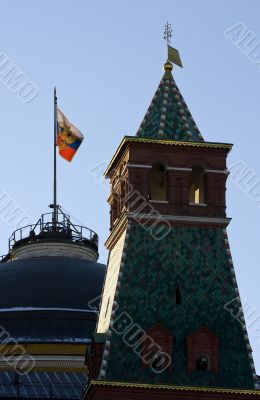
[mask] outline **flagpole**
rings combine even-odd
[[[56,155],[57,139],[57,102],[56,91],[56,87],[54,87],[54,170],[53,189],[53,221],[55,229],[56,231],[57,221],[57,159]]]

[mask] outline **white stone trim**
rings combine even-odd
[[[85,365],[85,356],[63,356],[47,355],[41,356],[33,355],[30,357],[32,357],[34,365],[33,367],[68,367],[81,367]],[[1,356],[0,359],[0,370],[4,367],[11,366],[9,365],[11,364],[6,361],[6,357]],[[19,361],[18,362],[18,367],[23,364],[23,360]],[[26,353],[24,356],[26,360]]]
[[[156,214],[148,214],[132,212],[128,212],[127,217],[131,218],[131,217],[135,218],[135,219],[140,217],[140,219],[160,220],[164,221],[166,220],[175,222],[197,222],[210,223],[229,224],[231,218],[206,217],[188,216],[161,215],[159,216]]]
[[[104,334],[106,332],[109,337],[111,337],[114,318],[115,316],[115,306],[117,309],[118,305],[117,300],[122,277],[123,273],[124,263],[123,259],[124,259],[126,254],[127,242],[126,237],[129,237],[129,232],[131,225],[129,222],[126,229],[119,239],[121,242],[120,249],[121,257],[118,258],[120,262],[118,266],[117,277],[113,277],[116,282],[116,286],[115,288],[113,305],[110,311],[109,320],[109,325],[108,327],[103,324],[102,329]],[[99,379],[106,376],[107,359],[109,355],[110,345],[110,340],[108,339],[105,344],[106,348],[106,351],[104,351],[99,375]],[[107,284],[107,275],[106,277],[105,285],[102,296],[101,311],[103,306],[105,289]],[[99,332],[99,320],[97,330]],[[112,267],[112,265],[109,261],[109,266]],[[118,245],[119,241],[117,244]]]
[[[149,200],[150,203],[154,203],[165,204],[169,203],[169,201],[165,200]]]
[[[127,167],[134,168],[144,168],[151,169],[152,167],[151,165],[139,164],[129,163],[128,162]]]
[[[211,169],[207,169],[206,168],[205,173],[219,173],[227,175],[228,173],[228,171],[226,170],[217,170]]]
[[[205,203],[197,203],[189,202],[189,205],[194,206],[202,207],[206,207],[208,205]]]
[[[192,170],[192,168],[186,167],[166,167],[166,170],[172,171],[176,171],[191,172]],[[139,164],[132,163],[128,163],[127,166],[131,168],[146,168],[151,169],[152,167],[151,165]],[[206,169],[205,169],[204,173],[219,173],[227,175],[229,174],[229,171],[225,170]]]
[[[29,243],[28,245],[19,247],[14,249],[12,253],[13,259],[25,259],[34,257],[55,256],[62,256],[75,258],[79,259],[90,260],[96,262],[98,257],[97,252],[88,246],[82,246],[75,244],[71,243],[59,242],[46,242],[42,241]]]
[[[127,228],[122,234],[114,247],[110,252],[109,259],[103,290],[99,316],[97,327],[97,333],[106,333],[109,327],[109,323],[111,320],[111,316],[113,309],[113,307],[117,307],[117,302],[116,295],[117,285],[122,262],[123,254],[125,247],[125,237],[127,230]],[[107,307],[108,302],[110,297],[110,302],[108,308]]]
[[[79,362],[81,363],[85,361],[85,356],[81,356],[65,355],[31,355],[35,361],[48,362],[64,362],[62,361],[69,362]],[[1,361],[7,358],[5,357],[0,357],[0,361]],[[23,356],[26,358],[26,355]]]
[[[191,172],[192,170],[192,168],[180,167],[167,167],[166,170],[180,171]]]

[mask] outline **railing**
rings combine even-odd
[[[57,219],[54,223],[54,216],[53,212],[43,214],[36,224],[32,225],[32,224],[26,226],[15,230],[9,239],[9,251],[11,251],[13,247],[24,244],[39,242],[40,241],[54,239],[69,240],[76,244],[90,246],[97,250],[98,248],[98,236],[95,232],[88,228],[83,226],[73,224],[70,219],[70,216],[63,212],[60,206],[58,206]]]
[[[10,253],[8,253],[8,254],[0,256],[0,263],[7,262],[10,258]]]
[[[86,385],[80,384],[56,384],[45,382],[47,383],[20,383],[16,383],[6,382],[0,381],[0,399],[29,399],[27,398],[36,399],[65,399],[78,400],[82,398]]]

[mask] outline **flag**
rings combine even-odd
[[[168,45],[168,59],[171,63],[172,62],[182,68],[183,68],[180,56],[178,50]]]
[[[70,162],[73,158],[75,154],[82,142],[84,138],[83,134],[81,133],[79,129],[72,124],[61,111],[58,107],[57,110],[57,135],[56,142],[59,149],[59,154],[66,160]]]

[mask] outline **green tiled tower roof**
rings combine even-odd
[[[204,141],[183,98],[178,87],[175,82],[172,75],[172,64],[168,61],[164,66],[165,73],[154,96],[146,114],[137,132],[137,136],[151,138],[170,139],[180,141],[189,141],[200,142]]]

